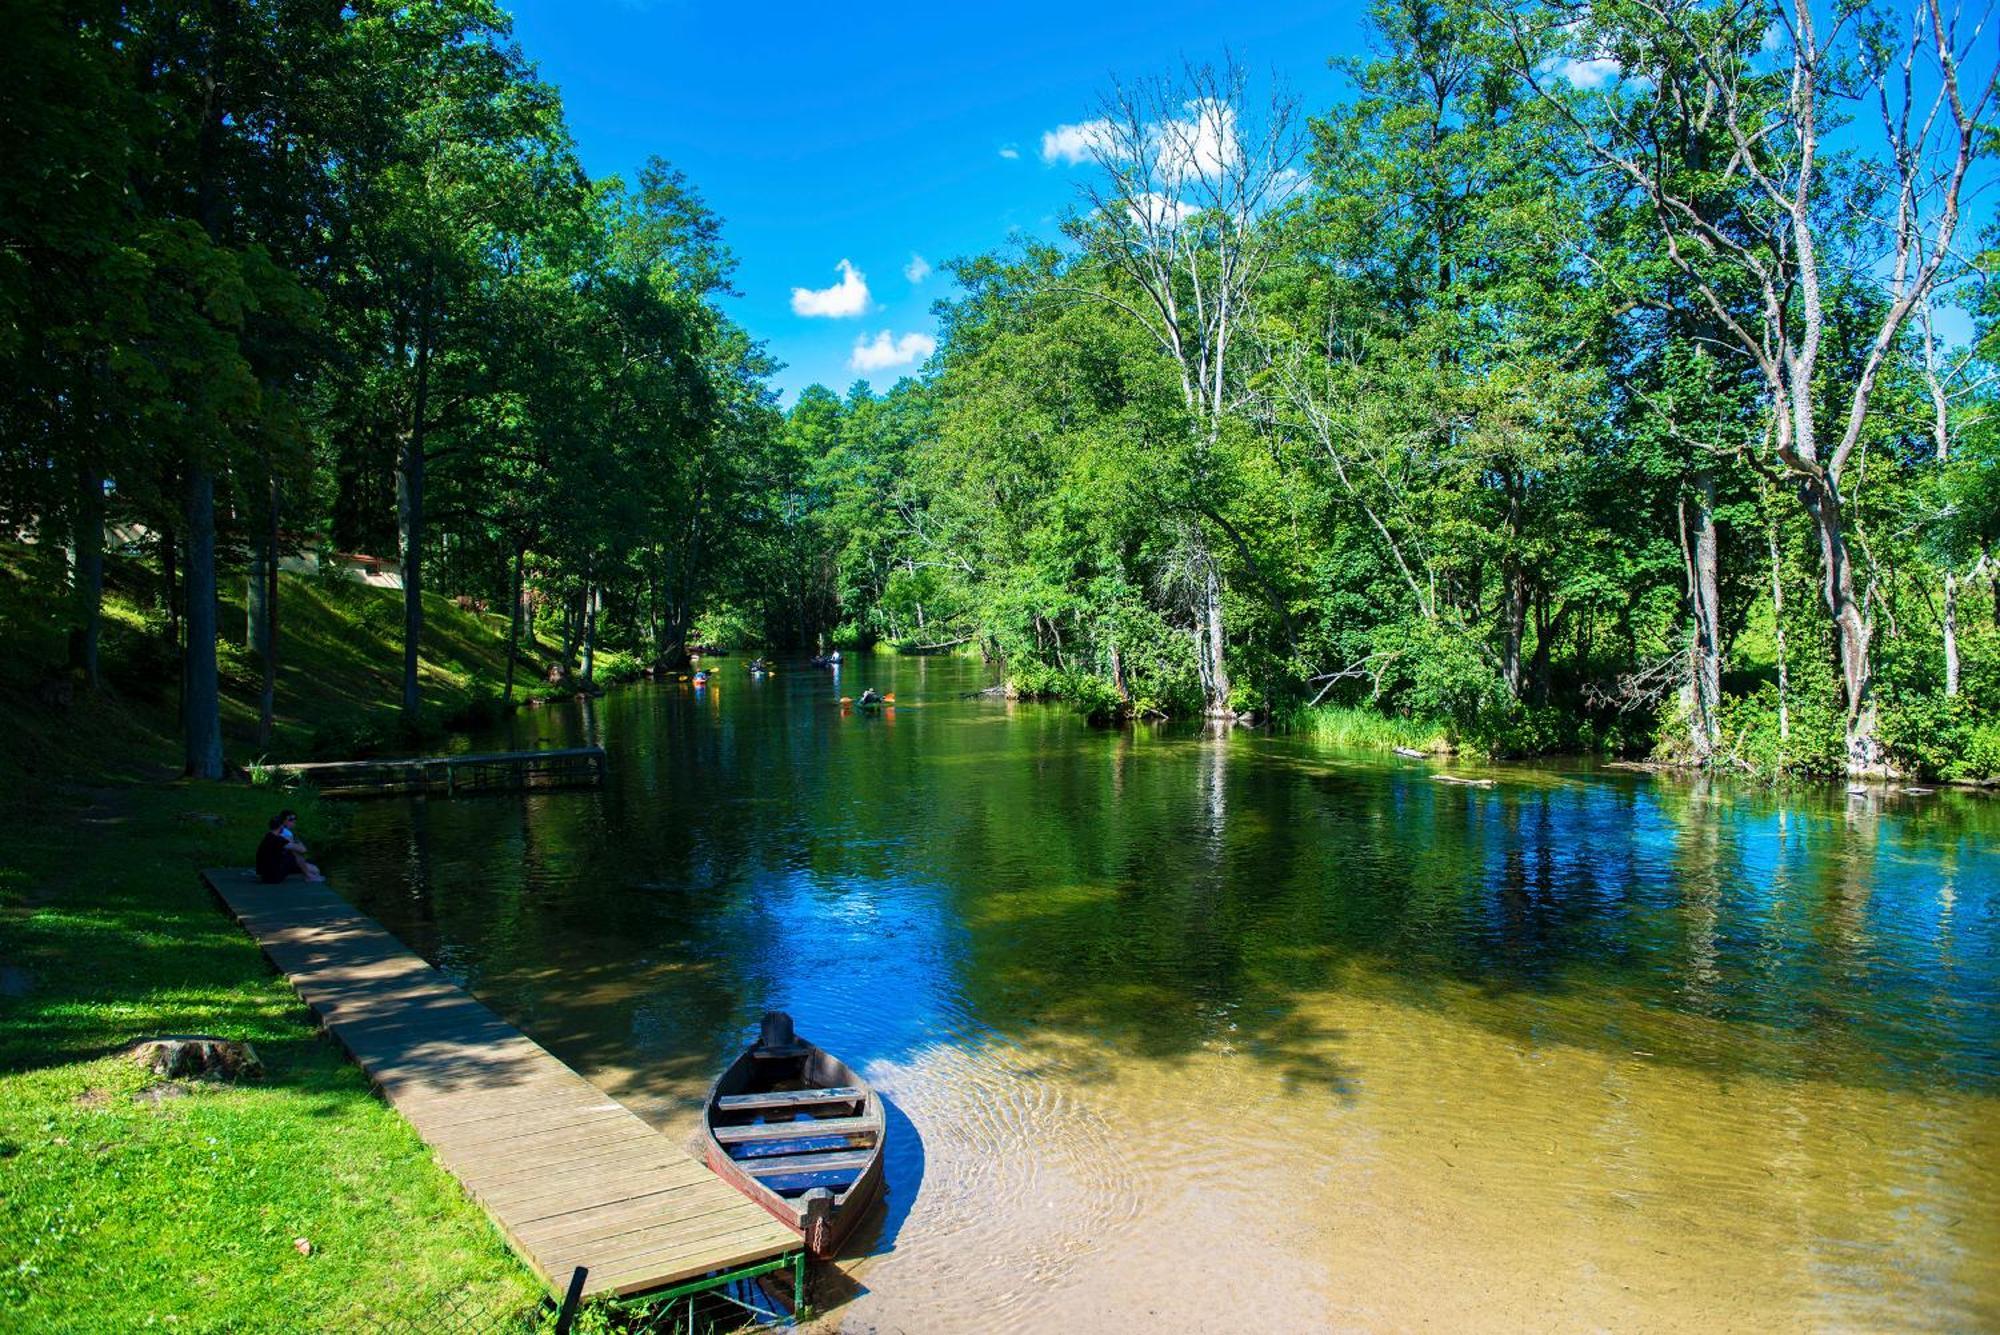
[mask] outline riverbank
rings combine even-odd
[[[280,795],[246,783],[192,784],[173,778],[172,691],[145,677],[154,631],[138,602],[117,591],[107,609],[105,692],[43,697],[32,667],[50,662],[48,625],[12,579],[0,618],[16,649],[3,685],[0,888],[0,1326],[36,1330],[437,1328],[494,1328],[527,1316],[541,1287],[403,1120],[387,1108],[195,878],[199,866],[245,861]],[[396,592],[287,579],[276,752],[292,755],[376,725],[398,668]],[[504,667],[504,621],[439,603],[424,675],[440,716],[496,684]],[[191,1032],[250,1042],[266,1073],[240,1081],[160,1080],[123,1055],[135,1039]],[[248,760],[246,734],[255,734],[254,675],[226,654],[224,715],[232,761]],[[306,796],[282,799],[306,810],[302,829],[322,860],[339,867],[344,809]]]
[[[268,746],[257,746],[261,662],[244,647],[246,612],[241,581],[228,581],[222,591],[218,648],[225,757],[234,768],[259,760],[346,759],[436,744],[449,734],[489,725],[500,716],[506,675],[508,618],[445,597],[427,594],[420,675],[424,707],[414,730],[400,714],[402,592],[339,580],[287,574],[280,577],[278,661],[272,734]],[[0,771],[92,781],[111,771],[131,776],[178,771],[176,667],[169,626],[156,604],[153,573],[128,559],[108,561],[101,642],[103,689],[94,694],[62,670],[64,607],[45,592],[48,581],[29,550],[0,547],[0,634],[12,649],[0,666]],[[514,699],[521,704],[573,694],[575,685],[548,683],[545,668],[560,656],[560,644],[544,636],[523,642],[516,662]],[[600,651],[596,675],[600,685],[636,678],[639,664],[623,655]]]
[[[243,861],[275,799],[249,786],[112,783],[71,788],[6,813],[11,833],[0,863],[0,1244],[0,1323],[41,1330],[132,1329],[170,1321],[189,1329],[326,1329],[423,1320],[452,1309],[504,1320],[535,1304],[540,1288],[408,1126],[382,1102],[194,878],[200,864]],[[193,1032],[252,1043],[267,1073],[243,1081],[159,1080],[122,1054],[138,1038]],[[304,825],[325,857],[327,813],[309,807]]]

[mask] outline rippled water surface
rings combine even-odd
[[[1094,730],[1058,709],[961,698],[985,679],[964,661],[859,659],[834,677],[802,667],[759,682],[728,658],[715,689],[640,685],[594,703],[524,713],[481,746],[603,742],[612,771],[603,791],[358,804],[335,881],[417,949],[561,1056],[674,1135],[692,1134],[702,1089],[771,1006],[866,1073],[891,1103],[887,1206],[819,1285],[829,1328],[906,1330],[1795,1327],[2000,1328],[2000,803],[1970,795],[1783,793],[1572,767],[1495,767],[1490,790],[1433,783],[1434,766],[1247,733]],[[891,714],[842,714],[836,699],[872,684],[899,696]]]

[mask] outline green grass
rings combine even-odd
[[[1291,711],[1281,722],[1285,730],[1326,744],[1363,749],[1391,749],[1398,747],[1443,754],[1454,750],[1446,726],[1433,721],[1385,715],[1368,707],[1324,704]]]
[[[447,1303],[504,1317],[534,1304],[540,1288],[404,1121],[371,1094],[364,1078],[314,1027],[294,996],[195,879],[199,865],[242,861],[261,829],[273,796],[243,785],[198,786],[175,782],[73,790],[7,813],[12,834],[0,856],[0,957],[11,967],[0,1006],[0,1329],[132,1331],[162,1322],[184,1330],[308,1330],[349,1328],[368,1317],[418,1319]],[[138,1037],[193,1031],[252,1042],[268,1068],[264,1079],[239,1083],[159,1082],[120,1053]]]
[[[136,570],[114,568],[103,650],[108,688],[60,697],[60,601],[49,597],[45,553],[0,548],[0,629],[12,651],[0,663],[0,1032],[0,1331],[365,1330],[380,1322],[427,1330],[442,1311],[483,1316],[479,1329],[498,1329],[538,1302],[541,1287],[400,1117],[379,1100],[196,878],[200,866],[245,862],[275,804],[307,806],[306,837],[337,866],[338,808],[242,782],[198,785],[179,781],[171,664]],[[400,670],[400,594],[286,578],[276,756],[308,754],[392,722]],[[438,718],[498,689],[504,666],[505,621],[432,600],[423,675]],[[265,1078],[238,1083],[160,1082],[120,1054],[140,1037],[193,1032],[251,1041],[266,1064]],[[223,611],[226,751],[236,764],[254,761],[256,661],[240,653],[241,611],[229,598]]]
[[[420,674],[424,717],[413,735],[400,714],[402,593],[348,582],[280,576],[279,646],[273,736],[269,747],[256,746],[261,664],[244,646],[246,618],[240,574],[222,580],[219,646],[225,755],[236,766],[264,760],[351,758],[432,744],[453,727],[495,718],[505,678],[507,617],[463,609],[448,598],[427,594]],[[0,710],[0,771],[16,766],[39,775],[94,778],[106,762],[177,770],[180,752],[175,730],[177,669],[161,613],[153,606],[154,574],[134,561],[108,561],[101,654],[108,692],[62,711],[46,708],[41,692],[61,674],[63,600],[47,591],[64,577],[35,549],[0,547],[0,631],[13,651],[0,660],[0,705],[18,705]],[[540,665],[555,661],[560,645],[539,636],[516,669],[516,698],[563,693],[547,686]],[[615,680],[637,675],[637,665],[608,652],[599,656],[599,677]]]

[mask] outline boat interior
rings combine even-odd
[[[719,1079],[708,1117],[715,1140],[755,1182],[803,1212],[802,1197],[818,1188],[834,1193],[836,1207],[879,1152],[884,1120],[869,1091],[845,1064],[793,1036],[789,1018],[775,1012],[765,1018],[761,1039]]]

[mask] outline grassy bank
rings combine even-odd
[[[225,753],[233,765],[258,759],[347,758],[434,742],[453,729],[479,725],[496,718],[506,672],[507,617],[427,594],[425,635],[419,669],[424,707],[414,734],[400,718],[402,593],[351,582],[285,575],[280,577],[278,661],[272,740],[262,749],[256,742],[261,663],[245,646],[247,621],[242,580],[228,578],[222,587],[219,649]],[[0,759],[9,767],[94,777],[106,765],[135,761],[177,766],[177,667],[165,616],[156,606],[153,572],[127,560],[108,561],[101,654],[105,691],[97,697],[61,690],[64,650],[60,576],[32,549],[0,548],[0,631],[13,651],[0,660],[0,697],[18,705],[0,716]],[[543,671],[560,653],[559,645],[543,636],[522,646],[516,673],[516,699],[549,693]],[[614,655],[600,655],[599,676],[608,681],[636,675],[637,665]]]
[[[1368,707],[1322,704],[1287,713],[1278,723],[1282,730],[1330,745],[1366,749],[1388,750],[1398,747],[1441,754],[1453,749],[1446,726],[1434,721],[1385,715]]]
[[[199,866],[245,862],[277,796],[242,783],[193,785],[174,778],[173,698],[145,675],[157,631],[140,601],[115,592],[105,644],[107,690],[63,700],[39,685],[56,653],[21,583],[10,579],[0,617],[17,650],[0,685],[0,818],[9,834],[0,844],[0,1328],[38,1331],[508,1329],[538,1302],[539,1286],[401,1118],[380,1101],[195,878]],[[277,753],[309,753],[385,718],[399,677],[397,593],[287,580]],[[440,714],[496,685],[504,668],[504,621],[439,603],[424,673]],[[205,1033],[252,1042],[267,1069],[261,1080],[160,1081],[121,1054],[135,1039],[169,1033]],[[226,654],[228,754],[246,761],[257,675]],[[338,882],[338,805],[307,806],[305,831]]]

